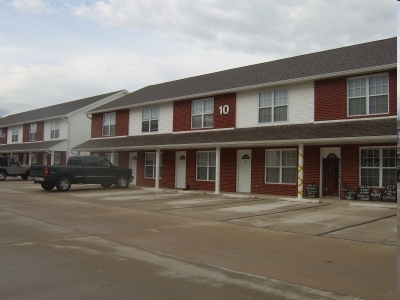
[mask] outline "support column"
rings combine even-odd
[[[54,151],[51,151],[50,156],[51,154],[50,161],[50,165],[54,165]]]
[[[303,192],[304,188],[303,184],[304,176],[304,170],[303,172],[304,166],[304,146],[303,144],[299,144],[298,147],[298,164],[297,171],[298,175],[297,182],[297,186],[298,192],[297,190],[298,197],[296,198],[301,199],[303,198]]]
[[[28,161],[28,165],[31,165],[32,161],[32,152],[29,152],[28,157],[29,155]]]
[[[157,149],[156,152],[156,163],[155,180],[155,189],[159,189],[159,177],[160,173],[159,175],[160,165],[160,149]]]
[[[112,149],[111,151],[111,155],[110,160],[113,165],[115,164],[114,153],[115,155],[115,153]]]
[[[216,147],[216,166],[215,183],[215,193],[218,194],[220,193],[220,147]]]

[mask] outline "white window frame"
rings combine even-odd
[[[361,116],[376,115],[389,114],[390,110],[390,89],[389,74],[387,73],[381,73],[377,74],[374,74],[362,76],[347,78],[347,117]],[[370,95],[369,86],[369,84],[370,78],[377,77],[379,76],[387,76],[387,93],[374,94]],[[370,97],[380,96],[384,96],[387,95],[387,108],[388,106],[387,112],[371,113],[370,112]],[[350,97],[350,81],[353,80],[362,79],[365,78],[366,80],[366,92],[365,96],[356,96]],[[364,114],[350,114],[350,100],[353,99],[357,98],[361,98],[363,97],[367,98],[366,99],[366,113]]]
[[[58,139],[60,136],[60,121],[52,121],[51,124],[50,139]]]
[[[210,181],[215,182],[215,179],[210,179],[210,168],[214,168],[214,177],[216,177],[216,165],[211,165],[210,162],[210,155],[213,154],[215,155],[215,159],[216,157],[216,151],[197,151],[196,156],[196,181]],[[199,154],[205,154],[203,153],[207,153],[207,165],[199,165]],[[205,179],[200,179],[198,175],[199,175],[198,170],[200,168],[206,168],[207,172],[207,178]],[[214,161],[216,162],[216,158]]]
[[[19,127],[15,126],[17,127],[12,127],[11,132],[12,130],[11,142],[13,143],[17,143],[19,139]]]
[[[280,89],[268,90],[260,92],[259,91],[258,106],[258,124],[264,124],[277,123],[288,122],[289,120],[289,90],[286,88],[282,88]],[[275,120],[275,111],[277,108],[281,108],[282,107],[286,107],[286,120]],[[271,110],[271,121],[261,121],[260,118],[260,113],[261,109],[268,109],[270,108]],[[261,100],[262,95],[267,94],[271,92],[271,103],[270,105],[266,104],[262,105],[261,103],[262,99]],[[285,92],[285,103],[275,103],[281,98],[277,96],[279,95],[277,94],[281,92]],[[263,100],[267,100],[265,99],[263,98]]]
[[[144,169],[144,178],[153,179],[155,179],[156,173],[156,152],[145,152]],[[160,156],[159,175],[160,180],[162,177],[162,152],[160,152]],[[151,177],[147,176],[146,167],[152,167],[152,175]],[[151,165],[146,163],[151,160],[148,157],[152,156],[151,161],[152,161]]]
[[[368,185],[364,183],[362,183],[362,170],[365,169],[371,169],[378,170],[379,172],[379,186],[373,186],[376,187],[383,187],[383,170],[397,170],[397,148],[395,147],[387,147],[381,146],[383,147],[360,147],[359,152],[359,184],[362,185]],[[363,166],[362,157],[362,150],[379,150],[379,165],[377,166]],[[384,167],[383,164],[383,150],[386,149],[391,149],[395,151],[394,162],[394,166],[390,167]],[[395,186],[397,183],[397,172],[395,172]]]
[[[283,149],[266,149],[265,152],[264,174],[264,182],[267,184],[276,184],[293,185],[297,184],[297,174],[298,156],[298,152],[296,148],[285,148]],[[282,153],[286,151],[291,151],[295,152],[296,161],[296,165],[287,166],[283,166],[283,157]],[[276,152],[277,151],[281,152],[280,153],[279,162],[279,166],[267,166],[267,152],[272,152],[272,151]],[[279,182],[273,182],[267,181],[267,168],[279,168]],[[295,169],[295,174],[296,174],[294,182],[283,182],[283,169]]]
[[[105,153],[105,158],[109,160],[111,163],[112,161],[113,165],[118,166],[118,153],[114,153],[114,156],[113,163],[111,157],[111,153]]]
[[[31,165],[36,165],[37,163],[38,155],[37,153],[33,153],[32,155],[31,153]]]
[[[191,128],[194,129],[209,128],[213,128],[214,124],[214,98],[205,98],[207,99],[203,99],[193,100],[191,104]],[[201,116],[201,126],[197,127],[192,126],[194,122],[193,119],[197,116]],[[208,101],[212,101],[212,113],[204,111],[206,110],[205,102]],[[208,115],[212,115],[212,125],[210,126],[205,126],[205,116],[210,116]],[[201,103],[201,112],[195,112],[195,108],[194,104],[199,104],[197,103]]]
[[[159,130],[159,107],[150,107],[148,108],[143,108],[142,111],[142,126],[141,133],[158,132]],[[148,130],[144,130],[143,126],[145,122],[146,124],[147,122]],[[157,121],[156,126],[152,127],[154,121]]]
[[[37,124],[35,123],[31,123],[33,124],[29,124],[29,141],[36,141],[37,131]]]
[[[53,161],[53,165],[60,165],[61,163],[61,153],[57,152],[55,153],[54,154]]]
[[[113,113],[107,113],[103,114],[102,132],[102,136],[113,136],[115,135],[116,127],[116,112],[111,112]],[[109,133],[105,132],[105,128],[107,128],[108,132]]]

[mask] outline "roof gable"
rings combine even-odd
[[[397,64],[397,38],[382,40],[345,47],[262,63],[218,72],[148,86],[99,107],[91,112],[98,112],[118,108],[124,108],[135,105],[194,96],[221,92],[271,83],[276,83],[298,79],[334,74],[377,67]]]
[[[64,116],[82,108],[89,105],[118,93],[122,91],[119,91],[109,93],[90,97],[72,101],[50,106],[28,111],[10,115],[0,119],[0,127],[8,126],[16,124],[20,124],[29,122],[42,120],[60,116]]]

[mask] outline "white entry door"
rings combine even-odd
[[[238,150],[237,153],[237,186],[236,188],[237,192],[241,192],[250,193],[251,191],[251,150]]]
[[[130,152],[129,155],[129,168],[133,169],[132,170],[133,179],[132,184],[136,185],[137,171],[137,152]]]
[[[176,155],[175,178],[175,187],[178,188],[185,188],[186,186],[186,151],[176,151]]]

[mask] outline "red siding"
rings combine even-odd
[[[128,135],[129,117],[129,110],[122,110],[116,112],[116,121],[115,136],[123,136]],[[102,137],[103,114],[101,113],[99,114],[93,114],[92,116],[91,129],[91,137],[94,138]]]
[[[24,124],[23,127],[23,131],[22,142],[29,142],[29,134],[30,124]]]
[[[44,139],[44,121],[42,121],[37,123],[37,133],[36,140],[39,141],[43,141]]]
[[[214,97],[214,125],[212,129],[229,128],[235,127],[236,105],[236,94],[233,93],[231,94],[218,95]],[[173,123],[173,132],[182,131],[191,131],[191,106],[192,100],[183,100],[185,101],[174,102]],[[229,114],[220,114],[219,106],[229,105]],[[194,129],[199,131],[199,128]]]
[[[388,114],[359,116],[349,117],[347,115],[347,77],[342,77],[340,78],[336,78],[317,81],[315,83],[315,121],[317,121],[347,119],[364,118],[384,116],[388,116]],[[389,115],[393,116],[397,115],[397,70],[393,70],[389,72]]]

